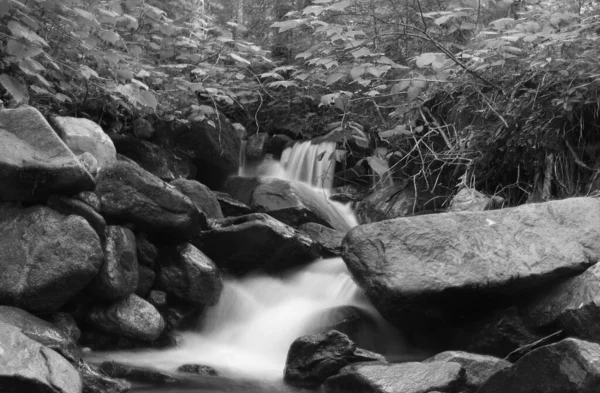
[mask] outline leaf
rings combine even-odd
[[[316,16],[320,15],[323,11],[325,9],[321,6],[309,6],[303,9],[303,15],[313,14]]]
[[[73,8],[73,10],[76,14],[78,18],[78,20],[82,21],[86,26],[93,28],[99,28],[100,24],[93,14],[89,12],[79,8]]]
[[[334,73],[328,77],[326,81],[326,85],[328,86],[336,82],[345,76],[345,74],[341,73]]]
[[[268,78],[270,77],[275,79],[282,80],[285,78],[279,74],[275,72],[268,72],[259,75],[260,78]]]
[[[53,96],[55,95],[46,89],[33,85],[31,85],[30,88],[34,91],[39,94],[44,94]]]
[[[46,70],[40,63],[33,59],[29,58],[23,58],[19,63],[19,68],[25,73],[29,75],[33,75]]]
[[[29,30],[28,28],[13,20],[11,20],[7,26],[10,31],[15,38],[23,38],[32,43],[38,44],[45,47],[49,46],[47,42],[42,38],[35,33]]]
[[[379,157],[375,156],[367,157],[367,161],[372,170],[380,177],[386,174],[389,170],[390,169],[388,164],[387,161]]]
[[[319,107],[323,105],[324,106],[330,106],[335,103],[335,99],[339,97],[339,93],[334,93],[330,94],[327,94],[322,96],[320,100]]]
[[[273,23],[270,27],[278,27],[279,29],[279,33],[280,33],[293,29],[302,24],[306,24],[306,19],[295,19],[291,20],[283,21]]]
[[[149,90],[149,87],[145,84],[140,81],[137,80],[133,78],[131,78],[131,83],[132,83],[141,88],[144,90]]]
[[[0,77],[0,83],[4,88],[13,98],[17,103],[23,101],[26,96],[26,87],[18,80],[6,74],[2,74]]]
[[[414,99],[419,95],[421,91],[420,88],[412,86],[407,90],[407,97],[409,100],[413,100]]]
[[[328,9],[326,10],[342,11],[347,7],[350,5],[350,1],[344,0],[333,4],[326,8]]]
[[[388,138],[395,135],[411,135],[414,133],[411,131],[406,129],[406,125],[400,124],[402,125],[397,125],[392,129],[384,131],[379,132],[379,136],[382,138]]]
[[[129,48],[129,52],[135,56],[138,57],[143,53],[143,51],[141,47],[137,45],[134,45]]]
[[[66,96],[67,95],[60,93],[58,93],[54,95],[54,98],[61,102],[65,102],[67,101],[71,102],[72,101],[70,97]]]
[[[102,40],[110,43],[114,45],[120,40],[120,36],[115,32],[111,30],[101,30],[98,34],[98,35]]]
[[[286,88],[292,86],[293,86],[297,87],[298,85],[296,82],[292,81],[276,81],[267,84],[268,87],[275,88],[281,86]]]
[[[439,26],[447,22],[455,16],[452,14],[449,15],[446,15],[441,17],[434,20],[435,21],[433,22]]]
[[[233,59],[238,61],[249,65],[251,64],[250,61],[249,61],[234,53],[231,53],[229,54]]]
[[[23,58],[32,57],[36,56],[43,52],[42,47],[28,42],[27,43],[23,43],[13,39],[9,39],[6,48],[6,53],[17,58],[19,60]]]
[[[351,53],[354,58],[358,58],[371,55],[371,51],[367,48],[365,47],[363,47],[359,49],[352,52]]]
[[[93,76],[97,78],[99,77],[99,76],[96,71],[85,65],[81,65],[79,68],[79,71],[82,76],[86,79],[91,79],[89,78]]]
[[[343,97],[338,96],[335,100],[335,107],[345,112],[346,108],[346,101],[341,98]]]
[[[351,69],[350,74],[352,77],[355,80],[359,78],[364,74],[365,70],[365,66],[359,65],[361,66],[357,66]]]
[[[0,0],[0,16],[2,16],[8,14],[10,10],[10,4],[8,0]]]
[[[424,53],[418,57],[416,61],[416,65],[420,68],[423,68],[429,65],[436,60],[436,53]]]

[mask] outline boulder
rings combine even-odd
[[[337,374],[327,379],[324,384],[324,392],[338,392],[342,393],[349,392],[388,393],[431,393],[435,391],[451,393],[460,392],[465,383],[465,372],[460,364],[452,362],[437,362],[425,363],[411,362],[396,364],[381,364],[374,362],[353,364],[345,367]]]
[[[491,356],[475,354],[461,351],[447,351],[438,354],[424,361],[425,363],[438,362],[451,362],[460,364],[464,368],[466,378],[465,387],[468,392],[474,392],[480,387],[494,374],[501,370],[511,367],[511,363],[505,360]]]
[[[96,232],[101,240],[104,241],[105,237],[105,233],[106,223],[103,217],[93,208],[87,204],[79,200],[57,195],[53,195],[48,198],[47,205],[49,207],[56,211],[65,215],[77,215],[84,218]]]
[[[241,275],[254,270],[262,270],[270,272],[282,271],[314,260],[318,255],[318,245],[307,236],[265,214],[257,213],[244,216],[216,220],[213,229],[203,232],[200,236],[193,240],[193,244],[201,250],[221,268],[232,274]]]
[[[103,255],[99,237],[85,219],[75,215],[65,216],[49,208],[42,206],[22,208],[12,204],[0,204],[0,282],[0,304],[11,305],[31,311],[41,311],[48,312],[57,310],[71,299],[74,295],[87,286],[97,273],[102,265]]]
[[[111,138],[119,154],[124,156],[134,161],[144,169],[165,181],[169,182],[176,179],[183,178],[189,178],[196,175],[196,168],[188,157],[174,152],[147,141],[141,140],[129,135],[112,134]]]
[[[173,302],[168,298],[170,304],[161,308],[161,312],[165,321],[165,331],[170,332],[179,329],[183,330],[195,328],[199,319],[199,318],[204,310],[204,308],[197,305],[187,303]]]
[[[158,256],[158,252],[156,248],[147,238],[146,234],[142,232],[136,234],[136,246],[138,263],[147,267],[152,268],[154,267],[154,262]]]
[[[137,118],[133,123],[133,132],[136,138],[145,140],[146,139],[151,139],[155,132],[153,127],[151,123],[147,120],[142,118]]]
[[[147,296],[154,284],[156,280],[156,273],[152,269],[147,266],[139,265],[138,268],[138,276],[135,294],[143,298]]]
[[[98,197],[94,192],[90,191],[84,191],[79,193],[72,196],[75,199],[85,203],[87,205],[94,209],[97,213],[101,211],[101,206],[100,201]]]
[[[126,297],[135,292],[138,282],[138,266],[136,250],[135,236],[131,230],[118,226],[108,226],[106,229],[106,240],[104,246],[105,261],[94,281],[94,290],[97,295],[106,300],[114,300]]]
[[[70,339],[73,343],[77,343],[77,342],[81,336],[81,332],[74,317],[70,314],[63,312],[57,312],[50,315],[49,321],[65,336]]]
[[[90,313],[88,319],[91,325],[105,332],[147,341],[152,341],[157,339],[162,332],[165,326],[165,322],[156,309],[150,303],[133,294],[128,297],[106,307],[100,306],[94,307]]]
[[[345,234],[334,229],[326,227],[317,223],[311,222],[300,225],[298,229],[306,234],[314,241],[318,244],[330,255],[334,255],[338,256],[341,255],[342,243]]]
[[[355,344],[344,334],[335,330],[322,334],[308,335],[300,337],[293,342],[288,352],[284,374],[284,382],[294,386],[312,388],[318,387],[329,377],[336,374],[343,367],[352,363],[374,361],[386,361],[383,356],[356,348]]]
[[[179,383],[178,379],[168,374],[158,370],[130,365],[112,361],[104,362],[100,365],[100,370],[110,377],[113,378],[122,378],[134,382],[154,384],[168,384]]]
[[[206,376],[219,376],[216,370],[210,366],[194,364],[186,364],[177,368],[177,371],[184,373],[188,373]]]
[[[205,214],[207,218],[215,219],[219,219],[224,217],[220,206],[216,196],[210,189],[201,183],[194,180],[179,179],[169,183],[172,185],[180,192],[191,200],[201,212]]]
[[[560,201],[527,205],[509,209],[479,212],[464,212],[401,218],[360,226],[350,231],[343,241],[343,258],[357,282],[384,317],[399,326],[406,325],[406,321],[418,323],[433,319],[458,317],[479,308],[489,308],[489,302],[504,300],[507,295],[517,296],[561,278],[576,275],[597,262],[600,255],[600,200],[589,198],[573,198]]]
[[[127,381],[109,377],[102,372],[100,372],[84,362],[80,362],[77,366],[83,382],[83,393],[123,393],[131,391],[131,384]]]
[[[224,217],[237,217],[253,213],[253,211],[250,207],[243,203],[233,198],[228,194],[224,192],[215,192],[216,197],[219,204]]]
[[[253,160],[257,160],[262,158],[265,154],[266,147],[270,136],[266,133],[256,133],[249,136],[245,152],[247,159]]]
[[[167,293],[163,291],[159,290],[153,290],[148,294],[147,299],[150,303],[158,309],[161,309],[167,306]]]
[[[190,200],[174,188],[150,173],[137,166],[122,161],[101,170],[97,178],[98,184],[95,192],[100,198],[103,214],[111,219],[122,222],[130,222],[147,232],[158,233],[185,238],[190,238],[207,225],[204,217]]]
[[[156,287],[165,291],[184,301],[200,305],[213,305],[217,303],[223,286],[221,276],[215,264],[205,254],[189,243],[184,243],[175,247],[165,248],[161,250],[158,262],[158,271],[156,283]]]
[[[533,392],[540,393],[596,393],[600,384],[600,345],[572,338],[568,338],[557,343],[537,349],[529,353],[516,362],[512,367],[503,370],[492,376],[477,392],[482,393],[529,393]]]
[[[29,338],[17,327],[0,322],[0,388],[5,392],[50,393],[82,393],[82,383],[79,373],[68,361],[53,350],[48,348]]]
[[[0,200],[40,201],[46,199],[50,194],[61,193],[68,194],[92,190],[94,186],[94,179],[84,168],[75,156],[53,130],[39,111],[31,107],[14,109],[0,110]]]

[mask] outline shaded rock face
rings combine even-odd
[[[213,305],[217,303],[223,286],[221,276],[216,266],[205,254],[189,243],[185,243],[175,247],[161,250],[157,280],[157,288],[162,289],[182,300],[196,304],[203,305]]]
[[[109,377],[102,372],[100,372],[83,362],[81,362],[78,367],[83,383],[83,393],[124,393],[131,390],[131,384],[127,381]]]
[[[207,218],[218,219],[223,218],[223,214],[216,196],[209,188],[199,182],[193,180],[179,179],[169,183],[172,185],[180,192],[191,200],[201,212],[205,214]]]
[[[73,342],[77,343],[81,335],[81,332],[78,326],[76,321],[72,315],[64,312],[56,312],[50,316],[49,320],[59,331]]]
[[[138,264],[137,260],[135,236],[131,230],[117,226],[110,226],[106,228],[106,240],[104,246],[105,261],[96,277],[94,284],[95,293],[107,300],[114,300],[126,297],[128,295],[135,292],[138,282]]]
[[[158,252],[155,246],[149,241],[144,233],[136,233],[136,244],[138,263],[145,266],[152,268],[154,267],[154,262],[158,256]]]
[[[179,380],[168,374],[161,371],[148,368],[139,367],[116,362],[103,362],[100,366],[100,370],[112,378],[122,378],[134,382],[157,384],[178,383]]]
[[[156,273],[150,268],[141,264],[138,268],[138,274],[137,285],[135,290],[135,294],[143,298],[147,296],[154,284],[156,279]]]
[[[282,153],[287,147],[291,147],[295,142],[293,139],[288,136],[281,134],[274,134],[267,142],[263,151],[268,154],[272,154],[275,159],[280,159]]]
[[[144,169],[165,181],[169,182],[176,179],[194,177],[197,171],[195,167],[187,156],[178,154],[147,141],[140,140],[132,136],[126,135],[112,134],[111,138],[116,148],[118,153],[134,161]]]
[[[248,137],[248,141],[246,147],[245,153],[247,159],[255,160],[260,159],[264,156],[266,147],[270,136],[266,133],[257,133]]]
[[[335,374],[343,367],[351,363],[370,361],[386,361],[383,356],[356,348],[355,344],[343,333],[333,330],[323,334],[308,335],[300,337],[293,342],[288,352],[284,374],[284,381],[289,384],[300,387],[317,387],[329,377]]]
[[[102,167],[112,164],[116,162],[116,151],[112,141],[99,125],[89,119],[81,118],[55,116],[50,119],[60,137],[74,154],[79,155],[88,152],[97,160],[99,166]]]
[[[65,216],[47,207],[39,206],[21,208],[11,204],[0,204],[0,211],[0,293],[0,304],[12,305],[32,311],[52,311],[57,310],[88,284],[98,272],[103,260],[103,255],[98,235],[81,216]]]
[[[313,222],[309,222],[301,225],[298,229],[306,234],[323,248],[328,254],[337,256],[341,255],[342,246],[342,241],[345,235],[344,233]]]
[[[82,383],[79,373],[68,361],[53,350],[45,347],[23,334],[19,328],[0,322],[0,372],[0,385],[2,391],[11,392],[44,393],[82,393]]]
[[[238,217],[244,215],[250,214],[254,211],[250,207],[238,200],[233,198],[228,194],[224,192],[216,192],[215,194],[220,207],[224,217]]]
[[[79,200],[57,195],[53,195],[48,198],[47,206],[60,213],[67,215],[73,214],[81,216],[89,223],[96,232],[102,241],[104,241],[106,223],[103,217],[89,205]]]
[[[97,306],[92,310],[88,318],[91,325],[105,332],[147,341],[152,341],[157,339],[160,335],[165,327],[165,323],[162,317],[150,303],[133,294],[128,297],[113,304],[107,307]]]
[[[97,178],[98,184],[95,191],[100,198],[103,214],[111,219],[123,222],[131,222],[144,231],[188,238],[193,236],[202,228],[207,226],[204,218],[192,202],[173,187],[138,166],[123,162],[119,162],[101,170]]]
[[[204,232],[198,237],[193,240],[193,244],[200,249],[221,268],[232,274],[242,275],[254,270],[262,270],[270,272],[282,271],[313,260],[318,254],[318,245],[307,236],[265,214],[257,213],[249,215],[215,221],[214,228]]]
[[[344,367],[339,373],[327,379],[324,384],[324,392],[338,392],[342,393],[349,392],[388,393],[424,393],[443,392],[452,393],[459,392],[465,382],[465,371],[458,363],[450,362],[437,362],[427,363],[407,362],[409,363],[391,364],[365,363],[355,364]]]
[[[600,255],[600,227],[596,224],[600,218],[600,201],[592,198],[573,198],[565,200],[493,211],[444,214],[395,219],[357,227],[349,232],[343,243],[343,257],[352,274],[382,315],[399,326],[413,316],[416,322],[439,317],[450,317],[483,305],[479,302],[485,297],[487,301],[524,293],[563,277],[575,275],[597,262]]]
[[[479,389],[477,393],[503,393],[507,392],[516,393],[596,393],[600,384],[600,345],[572,338],[568,338],[557,343],[534,350],[523,357],[511,367],[503,370],[493,376]]]
[[[75,156],[53,130],[40,112],[30,106],[24,108],[5,110],[0,110],[0,200],[39,201],[46,199],[49,195],[57,193],[76,193],[82,191],[88,191],[94,189],[94,181],[92,177],[84,168]]]

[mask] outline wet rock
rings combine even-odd
[[[144,233],[138,233],[136,236],[136,244],[138,263],[145,266],[152,268],[154,267],[154,262],[158,256],[158,252],[155,246],[149,241]]]
[[[154,271],[150,268],[141,264],[138,268],[138,274],[137,285],[135,290],[135,294],[143,298],[149,293],[156,280],[156,275]]]
[[[281,157],[282,153],[287,147],[291,147],[294,143],[294,140],[288,136],[281,134],[275,134],[267,141],[264,152],[268,154],[272,154],[275,159],[279,159]]]
[[[250,214],[254,211],[250,207],[243,203],[233,198],[229,194],[222,192],[216,192],[215,194],[218,202],[221,208],[224,217],[236,217],[244,215]]]
[[[158,272],[156,286],[184,301],[199,305],[213,305],[217,303],[223,286],[221,276],[215,264],[205,254],[189,243],[184,243],[175,247],[161,249],[158,265]]]
[[[0,371],[0,383],[3,392],[52,393],[80,393],[82,389],[82,383],[79,373],[68,361],[53,350],[45,347],[23,334],[19,328],[0,322]]]
[[[74,343],[78,343],[77,342],[81,336],[81,332],[74,317],[70,314],[63,312],[58,312],[52,314],[49,319],[50,322],[67,337]]]
[[[106,241],[104,245],[104,249],[105,261],[94,281],[94,287],[95,293],[104,299],[109,300],[114,300],[123,298],[135,292],[138,282],[138,265],[136,253],[135,237],[132,231],[123,227],[115,226],[108,226],[106,229]]]
[[[460,364],[464,368],[466,377],[465,387],[467,391],[474,392],[480,387],[493,375],[499,371],[512,366],[511,362],[491,356],[475,354],[461,351],[447,351],[438,354],[424,361],[425,363],[438,362],[452,362]]]
[[[331,255],[341,255],[341,245],[345,234],[341,232],[313,222],[309,222],[301,225],[298,229],[306,234],[313,240],[322,247],[325,251]]]
[[[100,212],[101,208],[101,206],[100,201],[98,197],[94,192],[90,191],[84,191],[74,195],[73,198],[85,203],[86,204],[92,208],[97,212]]]
[[[217,376],[219,375],[215,369],[209,366],[204,365],[192,364],[186,364],[179,367],[177,371],[184,373],[189,373],[201,375],[212,376]]]
[[[596,393],[600,384],[600,345],[572,338],[568,338],[557,343],[534,350],[523,357],[511,367],[503,370],[494,375],[479,389],[477,393],[503,393],[507,392],[516,393]]]
[[[343,367],[349,364],[358,362],[379,361],[386,360],[383,356],[356,348],[355,344],[343,333],[333,330],[323,334],[308,335],[300,337],[293,342],[288,352],[284,374],[284,381],[292,386],[316,388],[329,377],[335,374]]]
[[[2,127],[0,131],[0,200],[40,201],[45,199],[50,195],[59,193],[70,194],[94,189],[94,181],[92,177],[83,167],[75,156],[60,139],[39,111],[31,107],[24,107],[17,109],[0,110],[0,123]]]
[[[124,393],[131,390],[131,384],[124,380],[109,377],[103,373],[99,372],[86,363],[82,362],[77,366],[83,382],[83,393]]]
[[[460,392],[465,382],[465,371],[458,363],[450,362],[440,362],[424,363],[412,362],[396,364],[380,364],[375,362],[354,364],[345,367],[337,374],[327,379],[324,384],[324,392],[346,392],[395,393],[431,393],[435,391],[446,392]]]
[[[134,161],[145,170],[165,181],[169,182],[176,179],[192,177],[196,175],[196,168],[188,157],[174,152],[147,141],[141,140],[129,135],[112,134],[111,138],[119,154],[124,156]]]
[[[468,212],[401,218],[360,226],[350,231],[343,241],[343,257],[355,279],[384,317],[400,326],[409,321],[419,323],[434,319],[459,315],[477,308],[486,308],[490,301],[499,301],[511,296],[526,293],[561,278],[576,275],[597,262],[600,255],[600,228],[596,224],[600,218],[600,201],[592,198],[573,198],[565,200],[521,206],[516,208],[481,212]]]
[[[256,133],[248,137],[245,154],[247,159],[254,160],[261,159],[265,154],[266,146],[270,136],[266,133]]]
[[[168,374],[158,370],[134,366],[130,365],[111,361],[112,362],[103,362],[100,366],[100,370],[110,377],[115,378],[122,378],[134,382],[154,384],[175,384],[180,383],[178,379]]]
[[[162,314],[166,324],[165,331],[170,332],[177,329],[184,330],[194,328],[204,308],[197,305],[184,304],[180,303],[174,303],[176,304],[171,304],[166,308],[161,309]]]
[[[155,132],[153,127],[151,123],[147,120],[142,118],[137,118],[133,123],[133,132],[136,138],[144,140],[152,138]]]
[[[192,242],[218,265],[217,266],[233,274],[241,275],[251,271],[260,269],[271,272],[280,271],[314,260],[318,253],[318,245],[305,235],[265,214],[256,213],[240,217],[230,218],[216,221],[213,229],[204,232]]]
[[[91,312],[88,319],[91,325],[105,332],[147,341],[152,341],[158,338],[162,332],[165,326],[165,322],[162,317],[150,303],[133,294],[126,298],[106,307],[100,306],[96,306]]]
[[[73,153],[77,155],[88,153],[95,157],[100,167],[110,165],[116,162],[116,151],[112,141],[99,125],[92,121],[84,118],[64,117],[55,116],[50,119],[52,124],[61,138]]]
[[[48,198],[47,206],[60,213],[68,215],[74,214],[83,217],[97,233],[101,240],[104,240],[105,234],[106,223],[103,217],[89,205],[81,201],[58,195],[53,195]]]
[[[0,265],[2,269],[0,276],[0,303],[19,307],[31,311],[41,311],[48,312],[57,310],[66,303],[89,283],[97,273],[104,260],[99,237],[85,219],[75,215],[65,216],[49,208],[42,206],[22,208],[12,204],[0,204]]]
[[[179,179],[169,183],[179,190],[182,194],[186,196],[195,204],[197,208],[205,214],[207,218],[218,219],[223,218],[223,214],[216,196],[208,187],[194,180]]]
[[[150,173],[137,166],[122,162],[117,163],[101,170],[97,178],[98,184],[95,192],[100,198],[103,214],[112,219],[124,222],[131,222],[144,231],[186,238],[192,237],[201,229],[207,225],[203,217],[192,202],[174,188]]]

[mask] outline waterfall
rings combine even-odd
[[[280,161],[284,168],[289,179],[299,181],[315,187],[330,191],[333,185],[333,179],[335,167],[335,155],[336,142],[322,142],[316,145],[310,141],[304,141],[286,149],[282,154]]]

